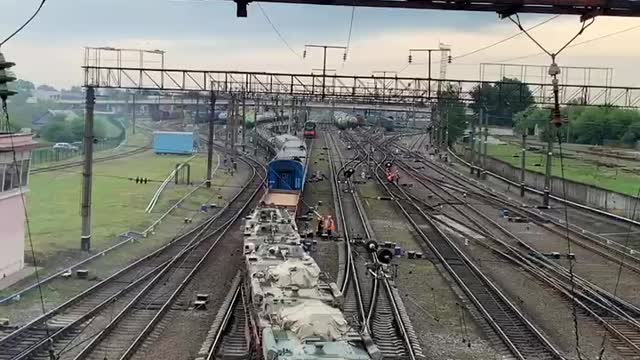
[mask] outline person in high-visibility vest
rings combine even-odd
[[[335,224],[333,219],[329,214],[327,217],[327,220],[325,224],[325,227],[327,231],[328,238],[331,239],[332,237],[332,235],[335,230]]]
[[[322,232],[323,233],[325,219],[320,215],[318,215],[317,222],[317,235],[318,237],[322,236]]]

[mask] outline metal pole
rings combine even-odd
[[[94,144],[94,117],[95,89],[92,87],[86,87],[86,106],[83,144],[84,148],[83,188],[82,191],[81,216],[82,218],[81,247],[82,251],[90,251],[91,247],[91,207],[92,185],[93,146]]]
[[[550,184],[552,167],[553,145],[553,141],[555,129],[553,125],[549,122],[548,127],[549,132],[548,135],[547,150],[546,159],[545,180],[543,194],[543,206],[547,207],[549,206]]]
[[[482,166],[483,170],[481,176],[482,179],[486,179],[487,163],[488,151],[487,153],[488,143],[488,122],[489,114],[487,113],[483,116],[485,117],[484,122],[484,132],[483,149]]]
[[[208,133],[207,162],[207,188],[211,187],[213,159],[213,149],[214,131],[215,109],[216,95],[213,89],[210,93],[210,108]]]
[[[323,100],[325,97],[325,90],[326,72],[326,62],[327,46],[324,46],[323,49],[323,74],[323,78],[322,95]]]
[[[470,174],[472,175],[474,174],[475,164],[475,117],[472,117],[471,121],[470,142],[470,149],[471,151],[470,156]],[[480,111],[482,112],[482,108]]]
[[[243,88],[242,97],[242,121],[241,125],[242,131],[242,150],[244,153],[246,144],[245,142],[246,136],[245,137],[246,129],[246,116],[245,118],[246,112],[246,95]]]
[[[522,135],[522,139],[521,160],[521,175],[520,180],[521,184],[520,189],[520,196],[523,197],[525,196],[525,185],[526,163],[526,147],[527,129],[525,129]]]
[[[132,134],[135,134],[136,132],[136,92],[133,92],[132,97]]]
[[[430,50],[428,50],[428,97],[430,100],[431,96],[431,57],[432,51]]]

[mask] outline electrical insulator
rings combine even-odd
[[[408,63],[411,64],[412,62],[412,55],[409,55],[408,58]]]
[[[448,55],[448,63],[451,64],[452,62],[452,56],[450,55]]]

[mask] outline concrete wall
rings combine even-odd
[[[23,206],[19,191],[16,189],[9,192],[0,193],[0,227],[1,231],[0,238],[0,279],[22,269],[24,265],[25,220]]]
[[[598,187],[569,180],[565,180],[567,199],[579,203],[611,212],[626,217],[631,218],[633,214],[633,209],[637,199],[634,197]],[[489,157],[487,160],[487,170],[497,174],[515,182],[520,183],[520,168],[512,166],[511,164]],[[525,182],[527,186],[540,190],[544,190],[544,175],[527,170],[525,177]],[[557,177],[551,177],[551,194],[559,197],[563,197],[563,183],[561,179]],[[469,162],[470,156],[470,151],[465,149],[464,159]],[[636,212],[635,219],[640,219],[640,205]],[[456,150],[460,154],[460,147]]]

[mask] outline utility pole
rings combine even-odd
[[[408,63],[411,64],[412,62],[412,53],[417,52],[427,52],[427,88],[428,98],[431,99],[431,81],[432,79],[431,72],[432,52],[444,52],[450,54],[450,48],[414,48],[409,50]],[[449,55],[449,63],[451,62],[451,58]]]
[[[136,94],[135,90],[132,94],[132,134],[135,134],[136,132]]]
[[[215,110],[216,94],[212,89],[210,92],[210,111],[208,125],[208,131],[207,164],[207,188],[211,188],[213,161],[213,150],[214,132]]]
[[[545,169],[545,179],[543,193],[543,206],[547,207],[549,206],[550,188],[552,168],[553,148],[553,140],[555,132],[555,129],[550,122],[548,125],[548,134],[547,149]]]
[[[243,153],[245,150],[246,144],[245,140],[246,140],[245,132],[246,134],[246,94],[243,88],[242,97],[242,122],[241,126],[242,132],[242,149]]]
[[[470,138],[470,174],[472,175],[474,174],[475,162],[475,117],[472,117],[471,121]],[[482,108],[480,111],[482,112]]]
[[[92,87],[86,87],[86,97],[85,120],[83,144],[84,150],[83,184],[81,210],[82,223],[81,236],[81,250],[89,252],[91,249],[91,210],[92,188],[93,144],[94,146],[94,119],[95,89]]]
[[[524,129],[522,136],[521,162],[521,173],[520,180],[521,184],[520,189],[520,196],[523,197],[525,196],[525,185],[526,163],[526,145],[527,133],[527,129]]]
[[[347,55],[346,52],[347,48],[344,46],[320,45],[306,44],[303,53],[303,58],[306,58],[307,48],[323,48],[323,61],[322,84],[322,99],[326,98],[325,97],[326,73],[327,48],[328,49],[341,49],[345,51],[343,55],[343,60],[347,61],[346,60]]]
[[[483,144],[484,148],[483,149],[482,166],[483,170],[481,176],[482,179],[486,179],[487,163],[488,151],[487,153],[488,143],[488,134],[489,132],[488,127],[488,123],[489,115],[488,113],[484,115],[485,119],[484,120],[484,139]]]

